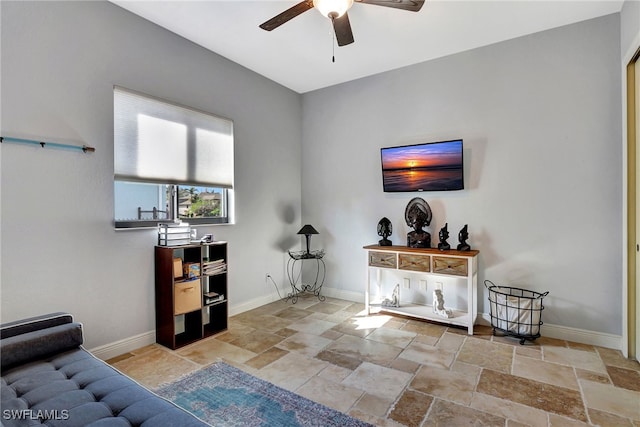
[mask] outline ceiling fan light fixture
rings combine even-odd
[[[350,9],[353,4],[353,0],[313,0],[313,4],[316,9],[325,17],[332,19],[336,19],[342,16]]]

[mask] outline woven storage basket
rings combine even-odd
[[[542,303],[543,298],[549,292],[541,293],[527,290],[520,288],[496,285],[489,280],[485,280],[485,286],[489,291],[490,312],[491,322],[494,335],[497,329],[504,334],[520,338],[520,344],[524,344],[525,340],[534,340],[540,336],[540,326],[542,325],[541,314],[544,307]]]

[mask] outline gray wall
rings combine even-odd
[[[230,298],[232,311],[271,300],[275,290],[265,284],[265,272],[271,273],[278,282],[283,282],[283,250],[299,240],[290,240],[300,227],[300,168],[302,108],[300,95],[231,62],[107,2],[1,2],[2,94],[1,135],[96,146],[96,153],[89,154],[5,144],[1,148],[2,258],[1,262],[2,322],[56,310],[69,310],[85,325],[87,346],[91,348],[154,330],[153,249],[157,236],[155,230],[133,231],[113,231],[113,85],[118,85],[197,108],[234,120],[236,168],[236,225],[198,228],[199,234],[212,231],[217,239],[229,241]]]
[[[469,223],[472,245],[480,250],[480,277],[551,293],[545,300],[544,322],[620,335],[621,265],[621,145],[620,52],[639,30],[621,31],[618,14],[537,34],[317,91],[301,96],[106,2],[0,2],[2,41],[1,134],[96,146],[93,155],[4,144],[0,147],[1,259],[1,321],[57,310],[71,310],[85,325],[89,348],[154,330],[152,231],[113,231],[112,85],[116,84],[234,119],[236,142],[236,225],[200,228],[230,242],[230,294],[232,310],[238,311],[275,296],[263,278],[267,271],[283,284],[283,251],[298,242],[293,236],[302,222],[311,222],[320,232],[311,245],[327,249],[327,286],[346,295],[362,297],[365,277],[363,245],[377,242],[376,223],[385,215],[394,223],[393,243],[404,244],[407,228],[403,221],[404,207],[413,194],[382,193],[379,147],[460,137],[465,138],[465,191],[422,195],[433,208],[432,236],[448,221],[453,243],[460,226]],[[622,22],[636,22],[627,11],[635,9],[625,3]],[[481,291],[480,311],[488,311]]]
[[[377,242],[376,223],[386,215],[394,225],[392,241],[400,246],[406,243],[405,206],[412,197],[422,196],[433,209],[432,240],[437,243],[438,230],[448,221],[452,244],[457,242],[457,231],[468,222],[471,246],[479,250],[480,279],[551,293],[545,300],[544,323],[620,335],[621,331],[622,227],[620,32],[619,14],[615,14],[485,47],[305,94],[302,159],[303,181],[302,221],[313,224],[320,232],[317,243],[327,250],[328,285],[345,294],[364,293],[366,256],[361,246]],[[459,138],[465,139],[465,190],[447,193],[383,193],[381,184],[380,147]],[[479,285],[479,312],[489,313],[485,288]]]

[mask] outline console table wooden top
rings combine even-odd
[[[381,251],[398,252],[409,252],[425,254],[438,255],[460,256],[467,257],[474,257],[479,254],[478,250],[461,251],[455,250],[448,250],[444,251],[436,248],[415,248],[404,246],[395,245],[389,246],[372,245],[368,245],[363,247],[364,249],[369,250]]]

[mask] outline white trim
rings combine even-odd
[[[229,317],[263,306],[272,302],[277,301],[277,298],[274,298],[273,295],[268,295],[259,297],[238,305],[229,305]]]
[[[623,342],[622,336],[544,323],[541,327],[541,336],[603,347],[617,350],[621,350]],[[148,345],[155,343],[155,330],[140,334],[88,350],[100,359],[106,360]],[[278,300],[278,296],[266,295],[230,308],[229,316],[236,315]],[[364,303],[364,295],[359,292],[349,291],[333,288],[322,288],[322,295],[329,297],[355,302]],[[490,314],[482,313],[476,318],[476,324],[490,326]]]
[[[541,334],[546,337],[552,338],[563,339],[569,341],[603,347],[618,350],[620,350],[622,345],[622,338],[620,335],[616,335],[600,332],[591,331],[557,325],[547,324],[543,324],[541,327]]]
[[[360,303],[364,303],[365,301],[364,297],[364,293],[361,292],[347,291],[341,289],[331,288],[323,288],[321,294],[327,297],[345,300],[346,301],[350,301]]]
[[[622,349],[622,336],[605,333],[586,330],[545,323],[543,323],[540,332],[541,336],[551,338],[565,340],[573,342],[603,347],[618,350]],[[491,324],[489,313],[483,313],[477,317],[476,324],[481,325],[490,326]]]
[[[259,307],[277,301],[291,292],[290,286],[284,286],[278,289],[280,293],[276,294],[275,292],[271,294],[255,298],[239,305],[230,306],[229,311],[229,316],[233,316]],[[321,290],[321,295],[332,298],[340,299],[353,302],[364,303],[364,295],[359,292],[349,291],[333,288],[325,288],[324,286]]]
[[[106,360],[157,342],[156,341],[156,335],[155,330],[153,330],[114,342],[87,350],[99,359]]]
[[[241,304],[229,304],[229,317],[233,316],[262,306],[277,301],[283,297],[285,297],[289,291],[285,288],[278,288],[279,294],[275,292],[255,298]]]
[[[622,336],[556,325],[545,323],[541,326],[541,335],[545,337],[560,339],[585,344],[592,345],[619,350],[622,348]],[[323,288],[323,294],[326,296],[356,302],[364,302],[364,297],[363,293],[343,290],[332,288]],[[490,315],[487,313],[479,313],[476,320],[476,324],[490,326]]]
[[[621,350],[622,346],[622,336],[556,325],[543,323],[541,327],[541,335],[545,337],[560,339],[585,344],[599,346],[612,349]],[[355,302],[364,302],[364,294],[359,292],[348,291],[332,288],[323,288],[323,294],[327,296]],[[479,313],[476,319],[476,324],[480,325],[491,326],[489,313]]]

